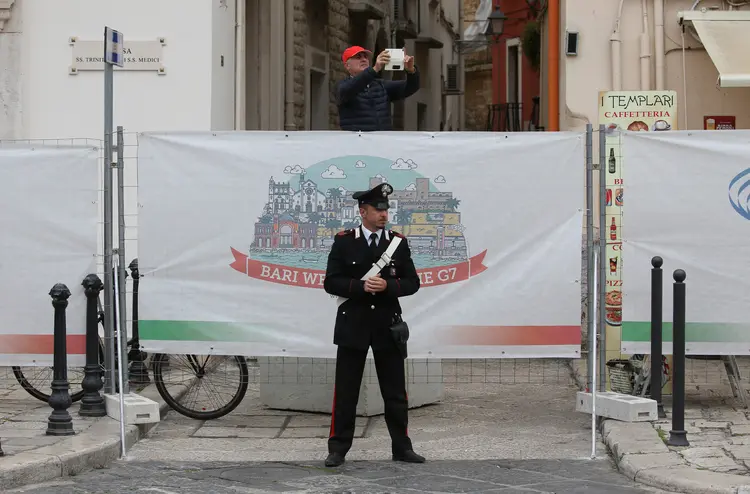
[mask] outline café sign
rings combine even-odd
[[[123,67],[114,67],[114,71],[154,71],[161,75],[166,74],[166,69],[163,64],[163,48],[166,43],[166,38],[159,38],[155,40],[145,40],[131,41],[125,40],[123,46]],[[99,71],[104,69],[104,41],[86,41],[80,40],[76,37],[71,37],[69,41],[72,47],[71,54],[72,58],[69,73],[74,75],[81,71]]]

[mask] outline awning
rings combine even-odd
[[[719,73],[719,87],[750,87],[750,11],[681,11],[678,15],[681,24],[687,23],[692,24],[707,52]]]

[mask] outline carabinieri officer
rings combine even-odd
[[[383,183],[368,191],[355,192],[352,197],[358,201],[362,223],[361,227],[340,232],[336,235],[328,259],[324,286],[325,292],[340,297],[334,329],[334,344],[338,345],[335,378],[334,396],[326,465],[330,467],[342,465],[353,441],[356,411],[362,377],[368,349],[372,347],[377,374],[384,403],[385,419],[392,442],[392,458],[396,461],[423,463],[425,459],[414,452],[408,433],[408,407],[404,368],[406,346],[403,330],[399,297],[410,296],[418,291],[420,283],[406,238],[398,233],[384,228],[388,221],[389,195],[394,191],[391,185]],[[388,252],[392,243],[396,251]]]

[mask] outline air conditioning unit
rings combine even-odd
[[[459,94],[461,91],[460,87],[459,68],[458,64],[446,64],[446,78],[444,92],[447,94]]]
[[[398,20],[403,18],[404,6],[404,1],[406,0],[393,0],[393,18],[394,20]]]

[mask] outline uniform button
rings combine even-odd
[[[373,305],[371,305],[371,309],[375,309],[375,306]]]

